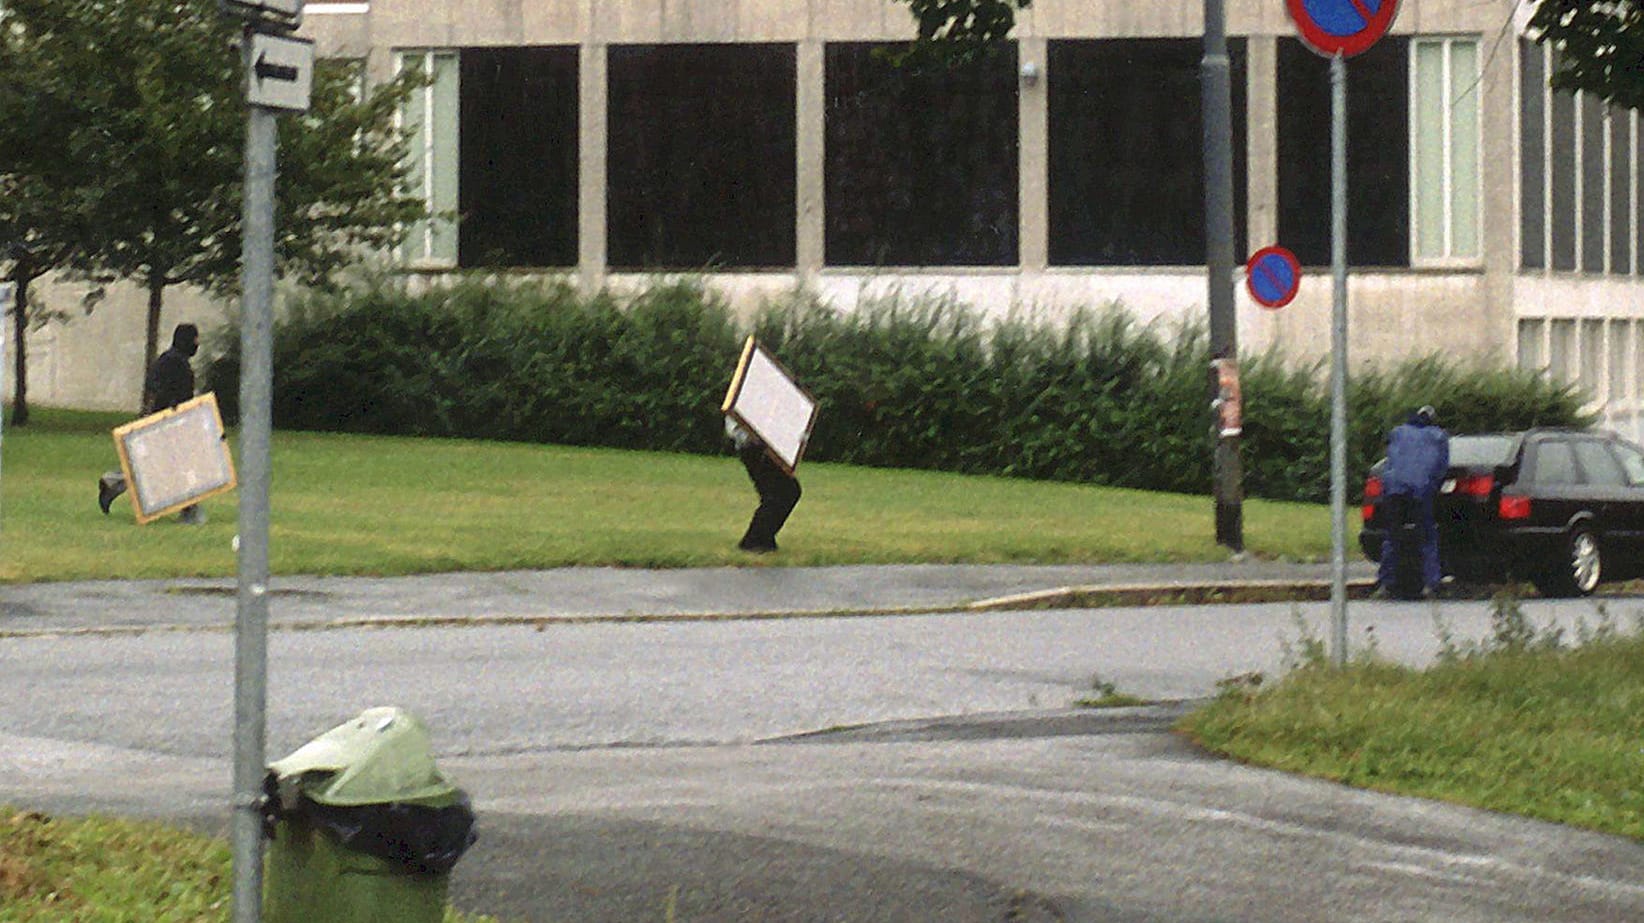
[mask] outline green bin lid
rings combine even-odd
[[[294,782],[303,794],[317,803],[336,806],[353,806],[399,802],[414,802],[435,806],[455,800],[461,792],[439,772],[431,756],[428,730],[422,722],[410,713],[395,707],[370,708],[352,720],[327,731],[267,768],[283,782]]]

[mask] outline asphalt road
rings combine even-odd
[[[1105,714],[1067,708],[1097,677],[1135,695],[1178,702],[1208,695],[1219,678],[1255,670],[1272,673],[1304,634],[1324,638],[1327,605],[1313,604],[725,621],[276,632],[271,638],[269,756],[276,757],[370,705],[401,704],[428,722],[441,763],[476,799],[482,839],[452,876],[457,905],[522,921],[747,920],[1600,921],[1644,919],[1644,845],[1437,803],[1366,793],[1209,759],[1166,730],[1183,705]],[[219,832],[226,825],[231,741],[231,636],[214,632],[0,637],[0,802],[55,811],[111,811],[179,819]],[[1353,636],[1400,660],[1422,663],[1437,650],[1436,613],[1464,640],[1487,630],[1484,604],[1353,604]],[[1537,621],[1595,618],[1591,604],[1527,602]],[[1610,600],[1611,613],[1629,621],[1644,602]]]

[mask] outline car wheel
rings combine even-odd
[[[1595,533],[1589,528],[1578,526],[1570,532],[1564,545],[1565,552],[1563,560],[1544,576],[1533,581],[1543,596],[1557,597],[1588,596],[1595,590],[1603,575],[1601,546]]]

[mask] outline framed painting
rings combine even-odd
[[[793,376],[752,336],[748,337],[722,406],[722,412],[750,431],[764,443],[769,454],[786,472],[792,474],[802,458],[818,412],[817,401],[794,381]]]
[[[237,487],[236,475],[215,395],[210,392],[173,407],[115,428],[112,433],[123,472],[133,500],[137,522],[143,524]]]

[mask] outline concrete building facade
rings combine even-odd
[[[435,208],[461,217],[417,227],[397,259],[408,272],[435,275],[464,270],[572,274],[585,289],[640,287],[660,273],[692,272],[741,303],[805,288],[844,309],[886,292],[947,294],[993,313],[1036,311],[1052,321],[1069,308],[1119,302],[1144,320],[1203,317],[1206,299],[1198,146],[1201,3],[1040,0],[1021,14],[1008,50],[960,75],[897,72],[880,51],[913,36],[908,7],[888,0],[373,0],[308,4],[302,29],[323,56],[362,60],[374,80],[417,67],[430,81],[404,113],[421,191]],[[1550,52],[1522,38],[1526,12],[1516,0],[1404,0],[1390,37],[1349,64],[1350,358],[1356,364],[1430,352],[1495,357],[1582,385],[1611,426],[1637,437],[1644,426],[1644,268],[1639,117],[1579,95],[1547,91]],[[1227,0],[1233,57],[1239,258],[1273,242],[1293,248],[1305,264],[1300,296],[1281,311],[1263,309],[1237,284],[1240,348],[1278,347],[1298,359],[1321,356],[1330,344],[1328,87],[1325,62],[1300,46],[1281,0]],[[133,408],[141,345],[141,304],[135,292],[32,339],[31,397],[41,403]],[[185,295],[165,320],[211,320],[227,308]]]

